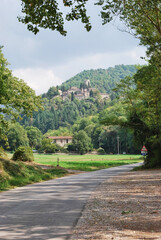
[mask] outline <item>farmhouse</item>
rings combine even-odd
[[[72,143],[72,136],[49,136],[48,138],[53,140],[53,143],[55,143],[62,147],[64,147],[66,144],[71,143]]]

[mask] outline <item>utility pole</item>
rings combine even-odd
[[[119,141],[120,137],[118,135],[117,138],[117,142],[118,154],[119,156]]]

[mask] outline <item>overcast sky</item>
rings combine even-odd
[[[140,57],[145,55],[145,49],[139,45],[139,42],[134,37],[127,33],[119,31],[114,24],[109,24],[102,26],[100,18],[97,17],[98,7],[89,6],[89,12],[92,18],[91,21],[93,25],[91,32],[87,33],[82,24],[78,22],[71,22],[67,24],[66,29],[69,31],[66,37],[62,36],[57,32],[42,29],[36,36],[27,30],[26,25],[18,22],[17,16],[21,15],[21,0],[0,0],[0,45],[4,45],[3,52],[4,54],[10,64],[9,68],[13,70],[13,75],[22,79],[39,94],[46,92],[50,88],[48,87],[59,85],[83,70],[112,67],[119,64],[144,64],[144,61]]]

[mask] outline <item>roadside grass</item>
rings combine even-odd
[[[34,156],[35,161],[32,163],[17,162],[10,160],[0,158],[0,191],[8,190],[9,189],[22,186],[33,183],[51,179],[61,177],[66,175],[69,173],[64,169],[68,169],[84,171],[93,171],[122,165],[129,164],[137,163],[142,161],[141,155],[95,155],[89,154],[85,155],[53,154],[39,154],[35,153]],[[50,165],[54,168],[47,169],[43,169],[37,164],[46,165]],[[12,153],[8,153],[8,158],[12,157]],[[60,168],[56,168],[59,159],[59,164]]]
[[[57,165],[57,161],[59,158],[59,163],[60,167],[68,169],[84,171],[93,171],[101,169],[113,167],[123,165],[137,163],[143,161],[141,155],[94,155],[90,154],[86,155],[69,155],[49,154],[34,154],[34,158],[36,163],[41,164],[56,166]]]
[[[18,187],[33,183],[51,179],[61,177],[67,175],[67,171],[63,169],[55,169],[57,168],[42,170],[39,166],[32,164],[34,165],[29,165],[25,163],[21,162],[16,162],[9,160],[4,159],[0,159],[0,191],[2,191],[10,189],[16,187]]]

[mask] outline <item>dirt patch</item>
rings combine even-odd
[[[161,170],[153,170],[151,171],[145,171],[131,172],[108,180],[102,183],[89,199],[81,217],[74,231],[71,240],[77,240],[93,239],[100,240],[128,240],[141,239],[152,240],[161,239]]]

